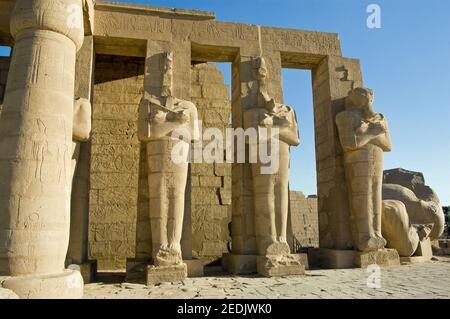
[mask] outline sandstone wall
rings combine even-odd
[[[145,59],[97,55],[96,59],[92,132],[90,163],[89,248],[89,258],[98,260],[98,270],[108,270],[125,269],[126,258],[136,256],[136,224],[138,213],[138,194],[140,157],[141,147],[137,137],[137,131],[136,122],[139,103],[143,93],[144,67]]]
[[[229,235],[228,224],[231,220],[231,164],[220,164],[192,163],[191,168],[191,185],[192,237],[192,248],[194,257],[200,257],[206,261],[210,261],[220,258],[223,252],[227,252],[227,244],[231,239]],[[191,82],[191,98],[198,108],[199,117],[203,125],[203,131],[208,128],[219,128],[225,137],[225,129],[230,126],[231,107],[230,98],[230,89],[224,82],[223,75],[214,64],[201,63],[192,67]],[[203,148],[211,141],[204,140]]]
[[[318,207],[317,198],[306,198],[302,192],[290,191],[290,220],[292,227],[292,233],[295,238],[302,247],[319,247],[319,234],[318,211]],[[293,245],[291,241],[289,245]]]
[[[9,68],[11,58],[9,57],[0,57],[0,104],[4,103],[3,102],[4,93],[6,86],[7,79]]]

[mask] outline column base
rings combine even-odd
[[[235,274],[251,274],[257,272],[256,260],[257,256],[255,255],[247,255],[227,254],[223,254],[222,261],[222,266],[224,270],[230,273]]]
[[[0,287],[0,300],[9,299],[19,299],[19,297],[11,290],[3,288]]]
[[[198,259],[187,259],[182,261],[187,265],[187,276],[191,278],[196,277],[203,277],[204,275],[204,265],[202,261]]]
[[[380,266],[389,266],[400,265],[400,257],[395,249],[384,249],[372,252],[360,252],[353,250],[340,250],[316,248],[308,250],[308,255],[311,266],[327,269],[365,268],[372,264],[376,264]]]
[[[79,271],[67,269],[60,274],[41,276],[27,276],[9,277],[2,282],[2,287],[13,291],[20,299],[72,299],[81,298],[83,295],[83,279]]]
[[[187,276],[187,267],[185,263],[180,263],[182,264],[171,266],[160,266],[148,265],[147,268],[146,279],[146,283],[148,286],[155,285],[163,283],[170,283],[179,282],[185,280]]]
[[[299,254],[290,254],[286,255],[262,256],[257,256],[256,260],[257,266],[257,272],[261,275],[267,277],[287,276],[296,275],[305,275],[305,266],[302,262],[303,257]]]

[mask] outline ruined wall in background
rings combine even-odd
[[[112,270],[125,269],[126,258],[135,256],[136,250],[136,224],[138,212],[138,194],[140,157],[141,147],[137,135],[137,128],[136,124],[139,103],[143,93],[144,69],[144,59],[98,55],[96,59],[93,112],[92,134],[90,158],[89,246],[89,258],[98,260],[98,270]]]
[[[231,239],[229,235],[228,224],[231,220],[231,164],[222,164],[192,163],[191,168],[191,184],[192,188],[191,195],[192,227],[192,248],[194,257],[199,257],[206,262],[216,260],[221,257],[223,252],[227,252],[227,244]],[[225,128],[230,127],[231,106],[229,86],[225,85],[223,75],[214,64],[203,63],[192,66],[191,83],[191,101],[197,105],[199,118],[203,125],[203,131],[208,128],[219,128],[225,138]],[[210,141],[203,140],[203,149]]]
[[[290,220],[292,227],[292,233],[295,238],[302,247],[319,247],[319,234],[318,211],[318,203],[317,198],[306,197],[302,192],[292,191],[290,193]],[[289,245],[292,245],[291,241]]]
[[[0,104],[4,103],[3,102],[4,94],[6,86],[7,79],[11,58],[9,57],[0,57]]]

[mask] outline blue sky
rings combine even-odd
[[[437,191],[444,205],[450,205],[450,4],[448,0],[242,0],[201,0],[191,1],[169,0],[127,0],[122,2],[142,3],[157,6],[198,9],[215,12],[218,20],[339,33],[344,56],[361,59],[365,85],[375,90],[376,96],[375,104],[377,112],[382,112],[388,118],[394,147],[393,152],[385,156],[385,169],[400,167],[423,172],[429,185]],[[309,71],[285,70],[283,74],[285,102],[293,106],[297,112],[303,143],[299,148],[292,150],[291,171],[291,188],[309,194],[316,194],[314,140],[310,75]],[[373,3],[380,5],[382,29],[370,29],[366,27],[367,6]],[[229,65],[220,65],[229,84]]]

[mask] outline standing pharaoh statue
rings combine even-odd
[[[262,162],[260,157],[252,166],[253,195],[255,215],[257,250],[257,267],[260,274],[268,276],[291,274],[303,274],[304,267],[295,255],[291,255],[289,246],[287,242],[287,224],[289,204],[289,189],[288,182],[289,176],[290,146],[298,146],[300,142],[295,111],[289,106],[275,102],[268,94],[266,86],[267,70],[264,58],[260,57],[254,59],[254,75],[258,81],[257,100],[257,105],[244,112],[244,129],[256,129],[258,139],[257,144],[258,148],[266,147],[272,158],[271,170]],[[274,139],[279,140],[274,143]]]
[[[182,260],[181,245],[182,228],[185,205],[185,190],[187,181],[189,148],[191,140],[198,139],[199,132],[196,107],[192,102],[179,99],[173,96],[172,86],[173,70],[173,52],[167,52],[162,55],[162,64],[163,76],[160,96],[152,95],[146,92],[140,103],[139,112],[139,141],[146,143],[149,193],[149,213],[152,237],[152,258],[154,267],[169,267],[178,266],[186,268]],[[149,282],[156,283],[157,279]]]
[[[345,110],[337,115],[336,120],[340,141],[344,152],[345,174],[349,198],[353,237],[355,248],[362,252],[376,251],[384,248],[386,244],[381,232],[383,167],[383,152],[391,152],[391,141],[386,120],[382,114],[375,113],[373,107],[374,95],[371,89],[363,88],[356,88],[350,91],[345,101]]]

